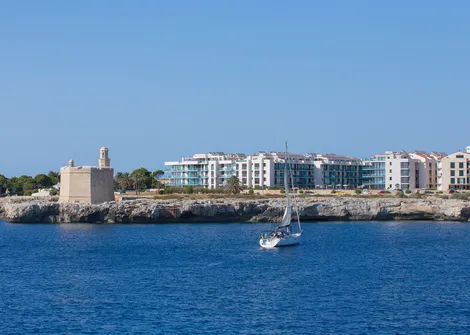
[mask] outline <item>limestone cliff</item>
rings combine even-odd
[[[279,221],[283,213],[285,203],[283,199],[231,199],[209,200],[136,200],[111,202],[96,205],[57,203],[49,199],[28,201],[11,198],[0,200],[0,217],[12,223],[63,222],[106,223],[159,223],[182,222],[242,222],[251,221],[260,222]],[[470,221],[470,202],[461,200],[452,200],[431,198],[427,199],[371,198],[341,197],[315,197],[298,199],[301,221],[351,220],[433,220]]]

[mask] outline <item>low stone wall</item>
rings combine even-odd
[[[50,199],[39,199],[35,200],[7,198],[0,200],[0,217],[12,223],[65,222],[106,223],[159,223],[182,222],[264,222],[279,221],[283,214],[285,203],[284,199],[250,199],[172,200],[143,200],[115,201],[96,205],[61,203],[55,202]],[[470,221],[470,202],[461,200],[435,199],[363,198],[347,197],[315,198],[298,199],[299,212],[302,221],[364,220],[429,220]]]

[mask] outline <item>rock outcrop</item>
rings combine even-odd
[[[279,221],[283,214],[285,203],[284,199],[240,199],[200,200],[146,200],[142,199],[110,202],[97,205],[58,203],[47,199],[28,201],[10,198],[0,200],[0,217],[12,223],[82,222],[87,223],[160,223],[183,222],[244,222],[248,221],[259,222]],[[470,202],[461,200],[436,199],[382,198],[336,197],[298,198],[300,216],[302,221],[356,220],[360,221],[373,220],[431,220],[470,221]]]

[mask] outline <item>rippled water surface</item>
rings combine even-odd
[[[0,334],[309,334],[470,334],[470,224],[446,223],[312,223],[304,225],[305,239],[301,245],[270,250],[260,250],[257,240],[259,233],[270,226],[261,224],[105,225],[73,224],[50,225],[14,225],[0,222]]]

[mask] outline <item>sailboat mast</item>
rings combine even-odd
[[[293,198],[294,196],[294,205],[296,213],[298,226],[300,232],[302,231],[301,227],[299,214],[297,201],[295,193],[294,192]],[[289,170],[291,178],[291,184],[293,190],[294,188],[294,178],[292,178],[292,168],[290,164],[290,160],[287,148],[287,141],[286,144],[286,156],[289,160]],[[289,200],[289,205],[290,203],[290,198]],[[286,192],[287,194],[287,191]]]
[[[284,181],[285,191],[287,203],[287,207],[290,208],[291,206],[289,191],[289,182],[288,175],[289,171],[288,166],[288,145],[286,140],[285,144],[286,150],[285,154],[286,153],[284,165]]]

